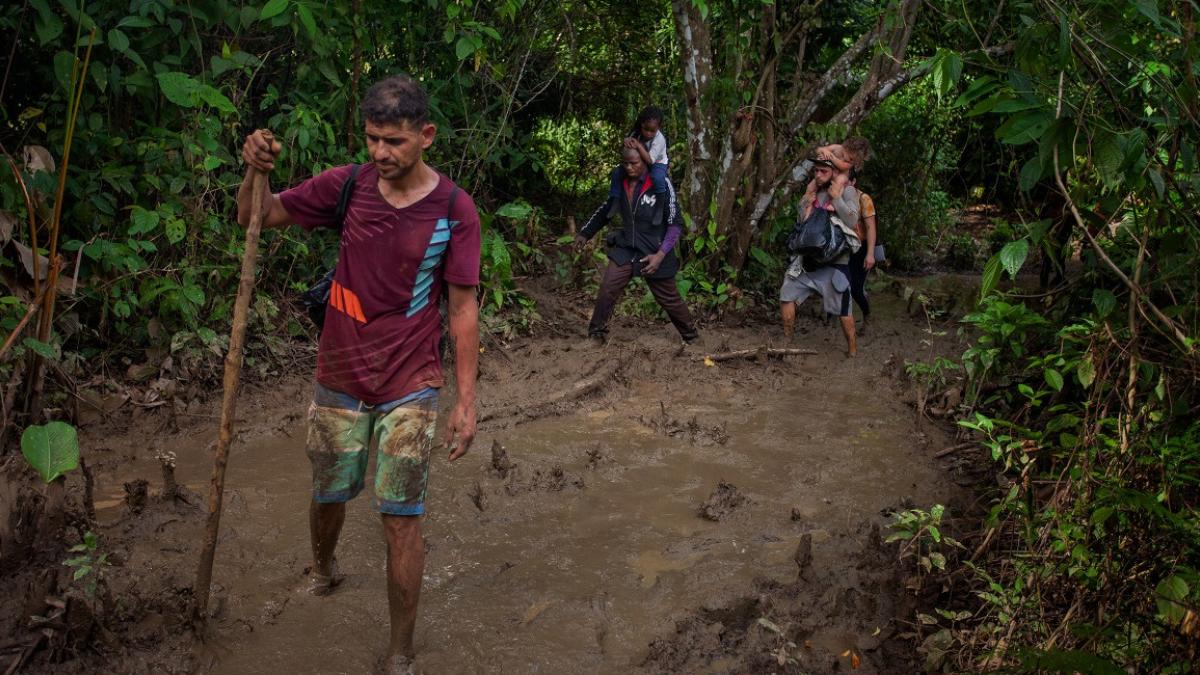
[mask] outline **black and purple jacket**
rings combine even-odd
[[[659,268],[650,278],[660,279],[673,277],[678,270],[679,262],[674,250],[681,232],[681,218],[673,185],[667,180],[666,191],[655,193],[651,174],[647,173],[636,179],[625,179],[617,195],[609,197],[591,216],[578,233],[589,240],[616,215],[620,215],[623,226],[606,236],[608,258],[618,265],[634,264],[635,272],[640,269],[640,259],[659,251],[667,254]]]

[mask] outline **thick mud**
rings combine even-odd
[[[947,503],[961,494],[935,453],[953,442],[935,425],[917,419],[903,363],[951,350],[954,330],[913,315],[908,297],[881,291],[858,358],[846,359],[839,327],[803,312],[794,346],[815,349],[816,355],[730,360],[706,366],[704,353],[782,344],[779,327],[765,316],[730,317],[704,331],[705,346],[682,351],[667,321],[616,320],[609,344],[600,347],[584,339],[587,298],[546,293],[540,300],[541,333],[506,345],[485,339],[479,388],[481,429],[471,454],[451,464],[440,449],[433,462],[425,530],[428,553],[417,635],[419,673],[692,672],[912,672],[918,659],[913,642],[898,637],[912,617],[903,583],[895,576],[895,550],[878,543],[885,510],[903,503]],[[387,639],[384,544],[368,491],[351,503],[337,556],[346,580],[330,597],[314,597],[300,591],[310,554],[307,519],[312,477],[303,446],[310,387],[307,371],[267,389],[250,387],[242,394],[215,570],[210,635],[199,643],[182,622],[196,562],[216,424],[216,402],[171,421],[149,413],[84,430],[83,447],[96,468],[96,505],[102,541],[115,549],[108,579],[113,601],[126,603],[115,645],[62,652],[63,664],[34,661],[23,672],[367,673],[373,670]],[[174,452],[181,498],[161,501],[157,453]],[[2,588],[25,597],[13,576]]]

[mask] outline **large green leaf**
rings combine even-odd
[[[197,103],[196,92],[201,84],[182,72],[164,72],[157,75],[161,91],[168,100],[182,107],[189,108],[196,107]]]
[[[288,7],[288,0],[271,0],[262,8],[259,19],[266,20],[276,16],[283,12]]]
[[[456,57],[461,60],[466,58],[475,52],[475,47],[471,40],[466,35],[458,39],[455,46]]]
[[[1043,166],[1039,157],[1032,157],[1022,166],[1019,177],[1019,184],[1021,189],[1026,192],[1030,192],[1035,187],[1042,177],[1043,171]]]
[[[981,301],[989,295],[995,288],[999,281],[1002,268],[999,254],[991,257],[985,266],[981,280],[980,297]]]
[[[45,45],[61,35],[64,28],[63,22],[49,7],[47,0],[31,0],[30,4],[37,10],[38,16],[35,22],[35,31],[41,45]]]
[[[67,472],[78,467],[80,451],[75,427],[63,422],[55,421],[44,425],[27,427],[21,438],[22,455],[39,474],[45,483],[49,483]]]
[[[1008,119],[996,130],[996,137],[1006,144],[1019,145],[1031,142],[1040,138],[1045,130],[1055,120],[1052,112],[1046,109],[1038,109],[1020,112]]]
[[[1027,239],[1023,238],[1022,239],[1008,243],[1001,250],[999,254],[999,259],[1005,270],[1009,273],[1010,277],[1015,277],[1024,263],[1027,257],[1029,248],[1029,243]]]

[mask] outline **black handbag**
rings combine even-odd
[[[814,265],[824,265],[832,262],[848,249],[849,245],[846,234],[838,224],[833,221],[832,212],[815,206],[808,218],[795,224],[787,242],[788,249],[791,254],[804,256],[805,260]]]
[[[300,299],[310,319],[315,325],[319,331],[323,328],[326,312],[336,268],[336,262],[324,275],[307,290],[301,294]],[[361,166],[356,164],[351,166],[350,174],[341,187],[335,213],[336,228],[339,233],[339,249],[340,247],[340,235],[351,196],[355,187],[357,175]]]

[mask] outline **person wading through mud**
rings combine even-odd
[[[602,343],[606,339],[608,322],[626,286],[635,274],[643,277],[659,305],[665,310],[684,342],[691,343],[698,339],[699,335],[689,311],[678,291],[674,278],[679,266],[674,249],[681,232],[681,224],[673,187],[667,177],[663,176],[662,191],[654,191],[655,184],[637,148],[624,147],[622,153],[623,180],[617,195],[611,195],[592,215],[576,236],[576,245],[581,247],[619,213],[624,227],[606,235],[608,265],[603,274],[588,332],[591,338]]]
[[[363,489],[370,446],[378,448],[375,496],[387,543],[387,581],[391,626],[386,673],[410,673],[413,654],[413,634],[425,557],[421,527],[439,389],[444,383],[438,347],[441,334],[438,297],[448,288],[449,332],[454,345],[457,398],[446,427],[445,444],[452,462],[467,452],[476,433],[475,392],[479,344],[476,292],[480,267],[480,221],[472,198],[423,161],[423,153],[434,142],[437,127],[429,121],[427,94],[413,79],[400,74],[380,81],[368,90],[361,105],[370,162],[359,168],[344,219],[338,260],[319,347],[314,398],[310,407],[306,451],[312,463],[314,491],[309,513],[313,560],[308,589],[319,596],[329,593],[340,581],[334,552],[345,517],[345,504]],[[352,168],[348,165],[328,170],[264,201],[263,227],[282,227],[294,223],[308,230],[336,225],[337,201]],[[245,139],[242,158],[250,167],[269,173],[282,149],[256,132]],[[252,208],[250,171],[238,192],[238,222],[248,224]]]
[[[852,312],[848,263],[852,250],[846,250],[829,263],[806,268],[802,255],[793,256],[780,290],[781,314],[785,340],[791,340],[794,334],[797,306],[814,293],[822,296],[824,312],[838,316],[847,342],[847,356],[852,357],[858,353]],[[849,183],[848,171],[837,169],[830,159],[819,157],[814,160],[813,178],[808,184],[800,210],[800,222],[807,221],[816,209],[822,209],[836,215],[844,232],[861,243],[862,237],[859,220],[859,194]]]

